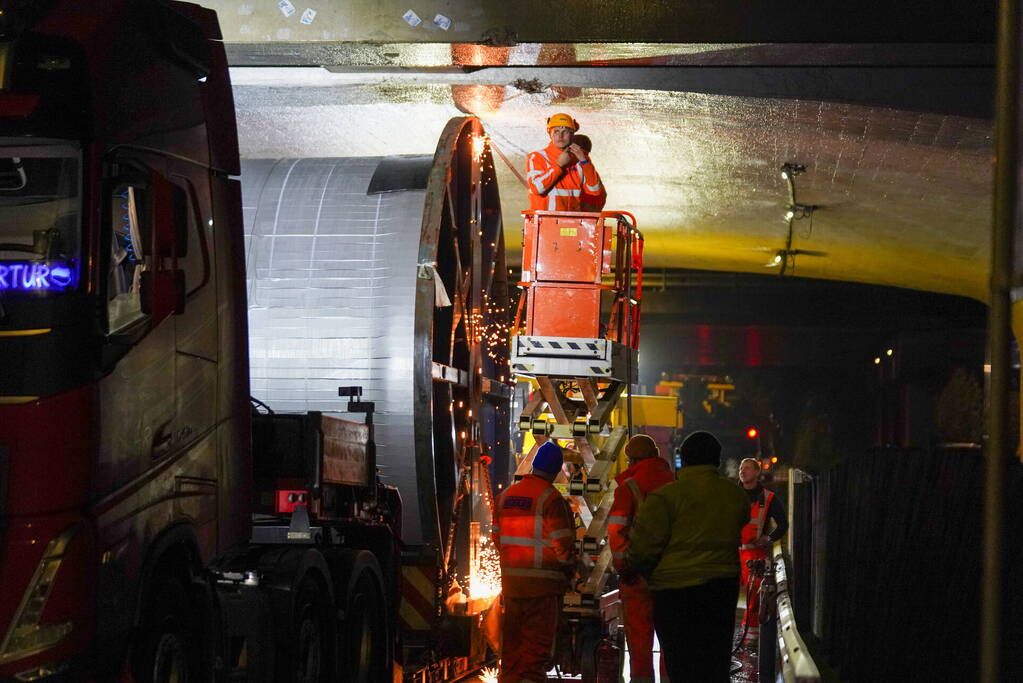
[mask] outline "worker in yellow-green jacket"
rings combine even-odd
[[[629,566],[646,577],[653,596],[655,628],[671,681],[699,681],[703,683],[728,683],[740,570],[738,548],[741,530],[749,522],[749,501],[744,492],[731,481],[719,475],[721,444],[709,432],[695,432],[686,438],[679,451],[683,465],[675,481],[651,492],[640,506],[630,532],[630,541],[626,556]]]

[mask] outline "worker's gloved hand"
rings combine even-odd
[[[559,156],[556,162],[559,167],[564,168],[570,165],[573,161],[573,156],[568,150],[564,150]]]
[[[587,152],[579,145],[574,143],[568,146],[568,150],[580,161],[587,160],[588,156]]]
[[[771,538],[767,535],[762,535],[755,541],[754,545],[760,548],[766,548],[772,545]]]

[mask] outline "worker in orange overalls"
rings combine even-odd
[[[572,141],[580,126],[570,115],[560,113],[549,117],[547,127],[550,143],[545,149],[529,153],[526,162],[526,181],[531,210],[564,211],[580,211],[584,205],[602,207],[606,201],[606,191],[587,151]]]
[[[534,456],[531,473],[510,487],[498,498],[495,514],[495,531],[501,564],[504,609],[500,683],[544,683],[551,665],[563,599],[576,570],[574,518],[568,503],[551,483],[562,470],[563,456],[561,448],[551,440],[541,445]]]
[[[741,567],[740,588],[747,590],[747,607],[743,621],[747,634],[754,636],[759,635],[760,588],[763,576],[751,572],[750,563],[767,562],[769,548],[788,531],[787,516],[783,505],[772,492],[761,485],[762,464],[754,458],[746,458],[741,461],[739,469],[739,481],[750,500],[750,520],[741,531],[740,560]],[[768,534],[768,519],[774,526]]]
[[[625,557],[629,542],[629,530],[639,506],[649,493],[674,481],[674,475],[668,463],[659,457],[658,447],[651,437],[641,434],[631,438],[624,449],[629,467],[616,477],[617,486],[614,492],[614,500],[608,516],[608,534],[614,566],[620,577],[620,593],[624,614],[624,623],[630,659],[630,676],[633,683],[654,683],[653,654],[654,627],[652,596],[645,579],[628,566]],[[661,681],[668,680],[663,656],[661,662]]]

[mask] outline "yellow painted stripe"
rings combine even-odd
[[[435,589],[431,577],[421,567],[411,566],[404,566],[402,570],[402,588],[403,598],[400,603],[399,616],[409,629],[416,630],[430,630],[432,614],[422,614],[414,603],[405,598],[405,592],[412,591],[419,595],[425,602],[431,606],[435,604]]]
[[[21,404],[33,402],[38,400],[39,396],[0,396],[0,405],[5,404]]]
[[[415,567],[404,567],[403,571],[407,580],[429,603],[434,604],[435,588],[429,577],[421,570]]]
[[[5,80],[7,69],[8,54],[10,49],[10,43],[0,43],[0,90],[6,90],[6,84]]]
[[[41,328],[39,329],[7,330],[0,330],[0,337],[34,336],[39,335],[47,334],[51,332],[53,328]]]
[[[430,623],[412,607],[408,602],[403,600],[400,607],[400,618],[411,630],[430,630]]]

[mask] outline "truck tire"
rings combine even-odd
[[[295,683],[324,683],[328,680],[327,673],[330,669],[329,649],[327,645],[331,640],[332,635],[330,612],[329,595],[319,582],[312,578],[305,578],[297,594],[293,617],[289,680]]]
[[[372,554],[363,551],[356,556],[348,586],[345,616],[339,645],[341,681],[345,683],[379,683],[391,680],[387,608],[387,603],[382,592],[379,566]]]
[[[199,661],[200,646],[196,639],[198,621],[191,608],[195,607],[181,582],[174,578],[163,578],[154,586],[141,633],[134,667],[136,683],[196,683],[200,682]]]

